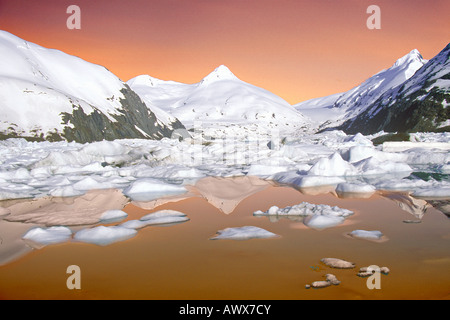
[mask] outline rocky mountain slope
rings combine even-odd
[[[143,138],[158,139],[170,136],[175,129],[184,127],[177,119],[173,118],[166,122],[158,118],[129,86],[105,68],[54,49],[48,49],[19,38],[5,31],[0,31],[0,138],[23,137],[34,140],[91,142],[105,139],[110,140],[121,138]]]

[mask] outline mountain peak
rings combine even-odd
[[[204,78],[202,79],[201,84],[205,84],[213,82],[220,80],[238,80],[238,79],[229,69],[229,68],[224,65],[221,65],[218,67],[212,72]]]
[[[395,62],[394,67],[403,66],[401,65],[409,64],[415,62],[419,62],[423,64],[427,61],[425,60],[417,49],[414,49],[404,56],[400,58]]]
[[[164,82],[165,81],[149,76],[151,75],[139,75],[134,78],[130,79],[127,83],[130,85],[141,85],[153,87],[159,86],[157,85]]]

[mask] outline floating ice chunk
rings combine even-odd
[[[140,221],[144,222],[147,225],[159,225],[179,223],[189,221],[189,218],[183,213],[178,211],[172,210],[162,210],[152,213],[148,214],[140,218]]]
[[[380,231],[374,230],[376,231],[359,230],[355,230],[351,232],[348,234],[352,237],[361,239],[374,240],[378,240],[382,239],[383,235],[384,234]]]
[[[143,228],[147,226],[155,225],[162,226],[167,226],[185,222],[190,220],[187,216],[171,215],[166,215],[168,216],[163,216],[151,218],[145,219],[147,220],[142,220],[142,218],[139,220],[130,220],[125,222],[120,225],[122,227],[135,229],[139,229]]]
[[[136,229],[135,230],[143,228],[147,226],[149,226],[148,225],[147,221],[145,221],[133,219],[134,220],[129,220],[119,225],[121,227],[132,229]]]
[[[371,146],[373,146],[373,142],[366,137],[361,134],[362,133],[358,133],[354,135],[344,139],[344,142],[349,143],[356,145]]]
[[[69,228],[62,226],[54,226],[47,228],[42,228],[38,227],[30,229],[22,238],[22,239],[31,241],[33,247],[45,246],[46,245],[64,242],[69,240],[72,236],[72,232]]]
[[[341,183],[336,187],[336,191],[344,193],[346,192],[355,193],[372,193],[377,189],[373,186],[368,184],[360,183]]]
[[[355,175],[356,171],[354,167],[349,163],[347,161],[343,160],[340,154],[336,152],[328,158],[322,158],[315,164],[311,168],[308,172],[308,175],[323,176],[329,177],[330,176],[338,177],[351,175]]]
[[[347,153],[348,160],[350,163],[354,163],[373,156],[376,154],[377,150],[372,147],[368,146],[354,146],[349,149]]]
[[[413,172],[413,170],[407,163],[397,162],[393,162],[388,160],[384,161],[381,161],[373,157],[371,157],[360,161],[354,164],[355,168],[359,171],[361,175],[380,175],[388,173],[401,172]]]
[[[350,269],[355,267],[355,264],[352,262],[336,258],[322,258],[320,261],[328,266],[333,268],[344,269]]]
[[[278,237],[278,235],[261,228],[253,226],[243,226],[245,227],[228,228],[217,231],[218,235],[210,239],[212,240],[227,239],[236,240],[246,240],[256,238],[269,238]]]
[[[368,184],[362,183],[349,183],[345,182],[347,183],[339,183],[335,190],[337,194],[341,197],[348,197],[367,198],[371,196],[376,190],[377,189],[373,186]]]
[[[119,221],[127,217],[128,215],[127,213],[121,210],[107,210],[101,215],[100,220],[104,222],[106,221],[111,222]]]
[[[173,210],[161,210],[156,212],[148,214],[140,218],[140,220],[145,221],[151,220],[155,220],[164,218],[183,217],[187,217],[185,216],[187,215],[182,212],[177,211]]]
[[[334,206],[333,207],[328,205],[320,204],[319,205],[306,202],[301,203],[293,206],[288,206],[284,208],[278,208],[277,206],[273,206],[265,212],[259,210],[253,213],[255,216],[276,215],[288,215],[309,216],[318,215],[342,217],[346,217],[352,215],[353,213],[352,211]]]
[[[113,188],[111,184],[107,182],[99,182],[98,180],[91,177],[87,177],[77,182],[73,185],[73,188],[77,190],[84,191],[98,189],[108,189]]]
[[[314,229],[320,230],[336,226],[341,224],[345,221],[344,217],[337,216],[317,215],[307,216],[303,221],[303,223],[307,226]]]
[[[104,246],[116,242],[125,240],[133,237],[137,234],[136,230],[119,226],[108,226],[110,227],[102,226],[99,226],[91,228],[83,229],[74,234],[74,240],[91,243]]]
[[[187,191],[184,186],[166,183],[162,181],[155,179],[147,178],[143,178],[145,179],[140,179],[134,182],[128,187],[124,190],[124,194],[133,200],[138,201],[149,201],[166,196],[185,193]]]
[[[312,176],[298,176],[298,177],[290,181],[289,183],[296,186],[301,188],[305,188],[321,186],[332,185],[336,185],[338,184],[346,181],[344,178],[338,177]]]

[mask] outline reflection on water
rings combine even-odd
[[[449,221],[450,201],[446,199],[416,199],[406,193],[378,192],[367,198],[352,198],[348,195],[336,194],[332,187],[311,188],[299,190],[288,186],[277,185],[254,177],[224,178],[207,177],[188,187],[188,193],[146,202],[131,202],[118,190],[97,191],[78,197],[64,199],[52,198],[18,201],[5,201],[1,203],[0,232],[0,298],[76,299],[80,298],[119,299],[419,299],[427,298],[449,299],[450,285],[448,248],[450,239]],[[140,228],[136,236],[128,240],[105,246],[70,241],[37,249],[32,248],[21,238],[29,229],[36,226],[67,225],[75,232],[85,227],[101,225],[99,218],[103,212],[112,209],[123,209],[129,216],[122,222],[135,221],[152,212],[168,209],[186,213],[188,222]],[[297,205],[303,202],[333,206],[350,210],[355,213],[347,217],[343,223],[318,231],[304,225],[304,216],[271,216],[264,218],[252,216],[255,211],[265,211],[274,206],[281,208]],[[391,271],[388,276],[383,276],[382,290],[369,290],[362,279],[350,270],[332,270],[319,266],[323,257],[335,257],[354,261],[358,268],[370,265],[388,266]],[[219,229],[253,226],[265,229],[281,237],[266,239],[210,241]],[[83,273],[82,289],[76,292],[65,287],[67,265],[79,265]],[[389,241],[379,242],[362,240],[346,236],[353,230],[380,230]],[[305,285],[321,279],[327,273],[334,273],[342,283],[338,285],[316,290],[305,290]],[[421,220],[421,224],[404,224],[408,219]]]

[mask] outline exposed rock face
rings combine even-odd
[[[121,91],[125,98],[120,100],[123,109],[119,111],[121,115],[111,115],[117,122],[111,121],[105,114],[101,113],[96,110],[88,115],[84,113],[83,109],[74,105],[74,110],[72,114],[66,113],[62,115],[64,124],[72,123],[74,127],[66,126],[62,135],[67,141],[74,141],[83,143],[104,140],[111,140],[123,138],[141,138],[160,139],[164,137],[170,137],[174,130],[179,129],[184,129],[184,127],[178,120],[170,125],[171,127],[159,122],[154,113],[150,111],[137,94],[126,85]]]

